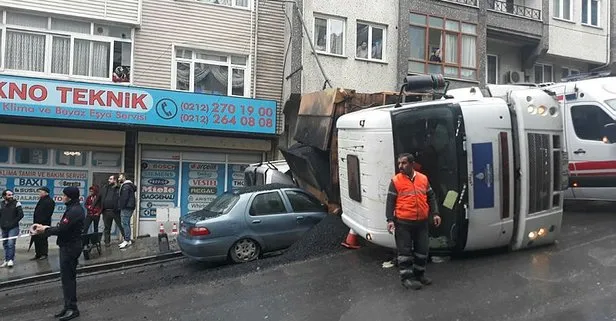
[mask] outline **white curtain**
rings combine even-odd
[[[225,66],[211,65],[200,63],[194,63],[194,91],[198,92],[214,94],[227,95],[228,93],[228,67]]]
[[[110,43],[104,42],[99,42],[79,39],[75,39],[75,43],[73,57],[73,74],[78,75],[108,78],[109,76]]]
[[[45,60],[45,43],[46,37],[43,35],[10,31],[7,31],[6,48],[6,60],[5,64],[7,69],[24,70],[29,71],[44,72]]]
[[[476,68],[476,37],[463,35],[462,38],[462,59],[461,63],[462,67],[472,68]]]
[[[75,39],[74,43],[73,64],[73,74],[77,75],[88,76],[90,73],[90,66],[89,62],[90,52],[90,41],[87,40]]]
[[[52,42],[52,53],[51,72],[57,74],[69,74],[70,62],[70,38],[54,36]]]
[[[448,63],[452,63],[457,64],[458,62],[458,39],[457,35],[453,34],[446,34],[445,39],[445,62]]]
[[[98,42],[94,41],[93,44],[92,67],[92,75],[90,76],[97,77],[108,78],[109,76],[110,47],[110,43],[106,42]]]

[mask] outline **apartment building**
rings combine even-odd
[[[177,208],[182,214],[202,208],[216,196],[228,189],[242,184],[245,164],[266,159],[276,145],[278,133],[282,131],[281,109],[284,45],[284,13],[282,3],[262,0],[49,0],[5,0],[0,4],[0,188],[13,188],[25,207],[24,229],[29,222],[37,199],[36,187],[47,186],[58,201],[64,186],[78,186],[85,196],[90,185],[105,183],[109,175],[125,171],[138,186],[138,209],[135,216],[135,235],[155,235],[158,231],[155,220],[157,208]],[[63,210],[63,205],[59,205],[53,218],[58,220]]]

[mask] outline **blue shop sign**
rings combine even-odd
[[[135,126],[150,126],[264,134],[276,134],[276,101],[226,96],[221,96],[156,89],[52,80],[4,75],[0,75],[0,115],[9,116],[129,124]]]

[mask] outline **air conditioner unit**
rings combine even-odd
[[[506,73],[506,79],[505,79],[507,83],[515,84],[519,83],[523,83],[525,81],[525,77],[523,72],[515,71],[510,71]]]
[[[103,36],[109,36],[110,32],[109,33],[109,28],[105,26],[97,26],[99,25],[95,26],[94,34],[96,35]]]

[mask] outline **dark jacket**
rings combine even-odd
[[[121,186],[120,188],[118,205],[118,209],[123,210],[134,210],[136,206],[136,196],[135,198],[136,187],[130,180],[126,180]]]
[[[48,194],[46,197],[40,198],[34,210],[33,219],[33,223],[36,223],[46,225],[51,225],[52,220],[52,216],[55,209],[55,202]]]
[[[19,222],[24,216],[22,205],[19,201],[13,199],[7,203],[6,201],[2,201],[3,205],[0,211],[0,228],[6,230],[12,229],[19,226]]]
[[[57,235],[57,245],[61,247],[81,247],[82,241],[81,236],[84,225],[85,211],[77,198],[76,200],[72,200],[66,203],[66,210],[57,226],[49,228],[45,230],[45,236]]]
[[[102,211],[110,209],[114,210],[116,212],[120,210],[117,208],[119,199],[119,187],[116,185],[107,185],[102,188],[100,194],[100,198],[99,196],[94,206],[96,207],[100,207]]]

